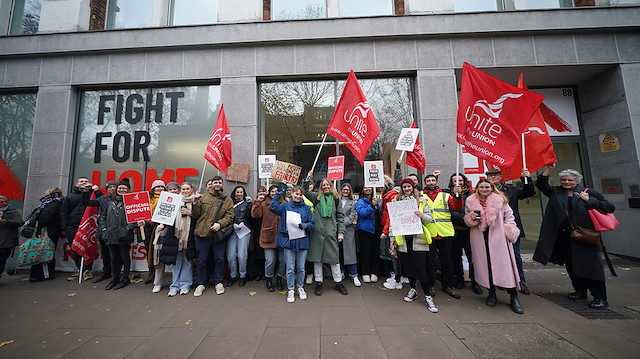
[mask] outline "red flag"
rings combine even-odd
[[[424,173],[426,165],[425,157],[420,144],[419,137],[415,143],[413,151],[407,153],[406,164],[419,170]],[[417,127],[414,121],[411,128],[417,128]]]
[[[5,163],[1,157],[0,160],[0,192],[10,200],[13,199],[24,200],[25,189],[24,187],[16,176]]]
[[[216,124],[205,152],[204,158],[219,170],[227,175],[226,171],[232,162],[231,145],[231,140],[230,133],[222,104],[221,107]]]
[[[538,94],[517,88],[485,73],[465,62],[463,68],[461,91],[457,119],[457,142],[464,145],[467,152],[490,163],[503,167],[510,166],[516,157],[521,143],[521,134],[533,114],[539,106],[544,97]]]
[[[556,162],[556,156],[553,150],[553,146],[549,135],[541,109],[537,109],[534,113],[527,125],[524,132],[525,150],[527,168],[530,172],[534,172],[547,165]],[[520,177],[523,170],[522,151],[522,145],[512,165],[508,167],[500,167],[503,181],[506,181]],[[519,89],[528,90],[523,80],[522,73],[517,84]]]
[[[91,263],[98,258],[98,252],[96,236],[98,225],[98,207],[89,206],[85,210],[82,220],[74,238],[71,247],[72,250],[84,258],[84,265],[92,264]],[[91,199],[95,199],[95,192],[91,194]]]
[[[343,141],[357,159],[363,164],[367,153],[375,139],[379,136],[380,132],[378,125],[364,94],[358,83],[353,70],[351,70],[342,94],[334,113],[328,128],[327,133],[341,141]]]

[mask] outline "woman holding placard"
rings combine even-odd
[[[276,245],[277,234],[279,229],[280,216],[269,210],[269,207],[279,186],[271,185],[267,194],[258,195],[252,206],[251,213],[251,217],[263,219],[261,224],[259,244],[264,250],[265,262],[264,274],[266,279],[265,284],[266,289],[269,293],[274,291],[273,280],[274,275],[277,277],[276,282],[276,287],[283,288],[281,277],[285,276],[284,255],[282,248],[277,248]],[[285,202],[280,196],[280,201]],[[276,262],[278,265],[276,269]]]
[[[378,200],[373,196],[373,191],[372,187],[363,187],[359,194],[359,198],[356,204],[356,209],[358,216],[357,230],[360,247],[360,261],[363,281],[366,283],[373,282],[377,282],[376,270],[379,266],[379,241],[375,234],[376,230],[376,222],[380,215],[380,208],[378,204]]]
[[[251,236],[250,212],[252,205],[251,197],[247,196],[244,187],[240,186],[236,186],[233,191],[234,215],[234,230],[227,242],[227,258],[230,271],[230,278],[227,283],[227,287],[231,287],[235,283],[239,276],[239,286],[242,287],[246,285],[248,249]]]

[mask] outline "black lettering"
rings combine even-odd
[[[125,120],[131,124],[135,124],[142,120],[144,114],[144,110],[142,106],[133,106],[133,102],[135,101],[139,104],[144,104],[144,98],[139,94],[132,94],[128,96],[126,101]]]
[[[178,99],[180,98],[184,98],[185,95],[184,92],[168,92],[164,95],[168,98],[171,99],[170,114],[170,122],[174,123],[177,122],[178,103]]]
[[[120,94],[117,97],[116,103],[115,122],[117,124],[121,124],[122,122],[123,105],[124,101],[124,96]]]
[[[106,145],[102,144],[102,139],[106,137],[111,137],[112,133],[110,132],[99,132],[97,133],[96,134],[96,140],[94,154],[94,163],[100,163],[101,161],[101,154],[102,150],[108,149]]]
[[[115,99],[115,95],[101,95],[99,99],[98,121],[98,125],[103,125],[104,123],[104,114],[107,113],[111,112],[111,107],[108,107],[106,104],[107,101],[112,101]]]
[[[112,156],[115,161],[120,163],[124,162],[128,160],[130,156],[131,137],[128,132],[121,131],[117,133],[114,137]],[[124,139],[124,143],[122,151],[122,156],[120,156],[121,139]]]
[[[147,148],[150,142],[150,135],[148,131],[135,131],[134,136],[134,140],[133,161],[136,162],[140,161],[140,157],[139,153],[142,152],[143,158],[145,162],[149,161],[148,151]]]
[[[146,107],[145,122],[150,124],[151,118],[151,111],[154,111],[155,115],[154,121],[157,123],[162,123],[163,98],[163,93],[156,93],[156,101],[153,105],[153,94],[148,92],[147,96]]]

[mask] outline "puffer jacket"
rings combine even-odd
[[[213,224],[214,220],[219,223],[221,227],[224,227],[232,224],[234,219],[233,200],[229,197],[224,195],[224,191],[216,192],[211,189],[208,193],[203,194],[201,198],[194,204],[192,212],[192,217],[197,219],[194,232],[196,236],[204,238],[213,238],[214,234],[211,228]],[[220,204],[224,199],[224,203],[221,208],[217,220],[214,218]]]
[[[124,204],[121,196],[118,196],[107,204],[106,210],[101,213],[99,223],[99,227],[102,231],[102,238],[107,244],[111,245],[131,243],[134,239],[134,235],[133,231],[137,225],[136,223],[127,223]]]

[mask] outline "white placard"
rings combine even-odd
[[[173,225],[176,217],[180,209],[182,202],[182,195],[178,194],[174,194],[166,191],[162,191],[151,220],[156,223],[161,223],[167,225]]]
[[[366,187],[384,187],[384,178],[383,161],[364,161],[364,181]]]
[[[274,155],[259,155],[259,161],[258,168],[259,178],[270,178],[271,173],[275,162],[276,160],[276,156]]]
[[[302,223],[300,214],[296,212],[290,211],[286,211],[286,222],[288,235],[290,240],[302,238],[306,236],[305,230],[299,228],[299,224]]]
[[[396,201],[387,203],[389,214],[391,231],[394,236],[423,234],[421,219],[414,213],[419,209],[415,200],[404,200],[402,201]]]
[[[419,128],[403,128],[397,141],[395,149],[401,151],[405,151],[409,152],[413,151],[415,144],[419,134]]]
[[[241,223],[240,224],[240,228],[236,229],[234,229],[235,233],[238,237],[239,238],[241,238],[251,233],[251,231],[243,222]]]

